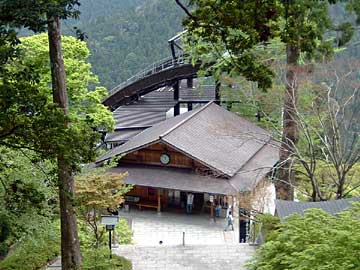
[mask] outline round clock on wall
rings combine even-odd
[[[170,162],[170,158],[168,154],[161,154],[160,158],[160,162],[165,165],[166,165]]]

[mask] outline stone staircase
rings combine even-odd
[[[232,270],[246,270],[245,265],[248,260],[251,259],[255,251],[255,247],[249,245],[244,243],[244,244],[210,245],[169,246],[153,246],[123,245],[113,250],[113,253],[131,260],[133,264],[133,270],[153,270],[151,269],[164,270],[168,269],[175,270],[217,270],[221,269]]]

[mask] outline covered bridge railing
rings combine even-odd
[[[177,58],[168,57],[152,64],[143,70],[122,83],[111,90],[108,97],[103,102],[103,104],[113,109],[114,109],[131,101],[142,95],[146,94],[156,89],[182,79],[196,77],[196,74],[200,67],[200,63],[194,66],[190,63],[190,59],[188,55],[184,54],[176,57]]]

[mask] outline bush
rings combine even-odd
[[[258,216],[258,218],[262,224],[261,228],[261,232],[263,235],[264,240],[265,242],[270,240],[274,238],[279,230],[280,226],[280,221],[278,217],[270,214],[262,214]]]
[[[109,250],[105,245],[96,249],[88,249],[83,251],[83,264],[82,269],[85,270],[132,270],[132,265],[131,261],[127,260],[126,258],[115,255],[112,255],[112,259],[109,258]]]
[[[112,269],[121,270],[130,270],[132,269],[132,265],[131,261],[123,257],[115,255],[113,255],[113,259],[112,257],[115,266],[116,267]]]
[[[333,216],[319,209],[308,209],[303,216],[297,215],[292,215],[286,218],[286,222],[282,223],[278,232],[274,238],[267,242],[256,251],[256,254],[248,265],[248,269],[255,270],[306,270],[310,269],[335,270],[356,270],[360,269],[360,229],[360,203],[353,204],[353,208],[340,214]]]
[[[47,263],[56,257],[60,255],[60,240],[59,229],[57,224],[52,224],[48,226],[49,230],[45,231],[44,230],[40,230],[34,234],[26,237],[15,245],[8,255],[4,260],[0,262],[0,269],[5,270],[34,270],[39,269]]]
[[[132,239],[133,233],[125,219],[120,219],[117,225],[116,226],[116,232],[118,239],[119,244],[130,244],[132,243]]]
[[[8,253],[9,249],[8,244],[4,242],[0,242],[0,261],[2,257],[3,257]]]
[[[98,229],[100,233],[99,245],[96,249],[96,244],[94,232],[90,228],[85,222],[79,222],[79,236],[82,250],[83,260],[83,270],[131,270],[132,266],[131,262],[125,258],[114,255],[110,261],[109,257],[110,253],[108,246],[108,234],[103,227],[104,226],[99,226]],[[130,244],[132,239],[132,233],[125,219],[121,219],[116,226],[116,232],[118,239],[119,244]]]
[[[7,213],[1,212],[0,213],[0,257],[4,256],[7,254],[8,250],[8,244],[6,240],[9,238],[11,230],[11,226],[8,215],[5,214]]]
[[[89,225],[85,222],[79,219],[77,225],[78,223],[78,235],[80,242],[80,244],[81,248],[86,250],[89,249],[94,248],[96,245],[96,240],[94,232]],[[101,226],[99,226],[98,229],[101,236],[99,245],[106,245],[107,241],[105,233],[105,229]]]

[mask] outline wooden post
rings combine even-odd
[[[211,206],[210,211],[211,218],[214,218],[214,204],[215,203],[211,202]]]
[[[174,92],[174,99],[175,101],[179,101],[179,81],[176,81],[173,86]],[[174,108],[174,116],[176,116],[180,114],[180,105],[181,104],[177,103]]]
[[[220,89],[221,83],[218,81],[216,81],[215,90],[215,103],[219,105],[220,105],[220,98],[221,100],[220,93]]]
[[[193,103],[189,102],[187,104],[188,111],[191,111],[193,108],[192,104]]]
[[[160,212],[161,210],[161,202],[160,189],[157,189],[157,201],[158,203],[157,212]]]
[[[193,88],[193,78],[187,78],[187,88]]]

